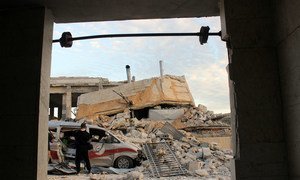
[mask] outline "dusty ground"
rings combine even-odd
[[[48,180],[99,180],[97,179],[102,180],[131,180],[123,177],[125,176],[123,175],[117,175],[113,174],[102,176],[103,179],[99,178],[97,178],[93,179],[93,175],[79,174],[81,175],[64,175],[60,176],[56,175],[48,175]],[[144,177],[143,180],[209,180],[230,180],[230,177],[209,178],[205,178],[189,176],[174,176],[172,177],[164,177],[158,178]]]

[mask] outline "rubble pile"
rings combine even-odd
[[[204,126],[230,126],[230,124],[226,122],[222,121],[225,118],[230,118],[230,114],[214,114],[214,112],[213,111],[209,111],[205,108],[195,107],[189,107],[191,108],[187,109],[183,116],[176,121],[180,121],[179,120],[187,127]]]
[[[192,131],[198,134],[198,136],[207,137],[211,137],[230,136],[231,134],[230,119],[230,115],[229,113],[223,114],[216,114],[215,115],[213,111],[208,111],[206,107],[202,105],[197,106],[199,107],[193,107],[187,108],[183,116],[173,121],[172,124],[174,126],[178,129],[180,129],[188,131]]]
[[[156,121],[138,120],[135,118],[130,118],[130,115],[127,111],[116,115],[110,119],[103,115],[97,122],[98,124],[110,129],[116,136],[126,142],[134,144],[141,147],[145,143],[155,143],[165,141],[169,143],[171,148],[174,150],[175,154],[183,167],[188,170],[188,175],[196,177],[230,179],[230,160],[232,157],[232,150],[224,150],[219,148],[216,143],[201,142],[193,133],[182,130],[178,131],[183,134],[183,137],[179,139],[175,139],[171,134],[167,134],[161,131],[161,129],[164,125],[166,121]],[[221,123],[215,120],[218,116],[213,114],[213,112],[209,111],[204,112],[196,108],[189,108],[180,120],[187,123],[195,120],[195,125],[200,121],[199,125],[209,126],[211,124],[222,126],[229,126],[224,123]],[[149,174],[149,161],[147,160],[142,163],[143,166],[137,167],[137,171],[142,172],[145,174]],[[163,158],[165,150],[161,149],[158,151],[159,157]]]
[[[117,137],[125,142],[133,144],[142,148],[144,143],[152,143],[167,142],[177,158],[182,167],[187,171],[186,176],[173,176],[167,178],[174,179],[214,179],[231,180],[230,164],[230,159],[233,159],[232,150],[219,148],[216,143],[203,142],[200,138],[199,133],[204,131],[203,129],[198,129],[198,133],[195,133],[195,129],[189,133],[190,127],[204,127],[208,128],[213,127],[229,127],[228,123],[225,122],[231,117],[227,114],[215,114],[211,111],[208,111],[206,107],[201,105],[202,106],[185,108],[185,113],[180,117],[173,121],[156,120],[152,121],[145,119],[138,120],[137,118],[131,118],[131,113],[128,108],[122,113],[117,114],[111,117],[103,115],[99,115],[97,118],[90,122],[92,123],[110,130]],[[129,172],[120,174],[94,174],[88,178],[92,179],[157,179],[151,176],[150,170],[151,162],[148,160],[143,161],[141,166],[137,166]],[[160,159],[164,159],[167,153],[165,149],[158,149],[156,152],[156,156]],[[170,126],[174,129],[168,133],[164,128],[167,123]],[[214,130],[212,134],[205,133],[215,137],[216,133]],[[230,134],[230,129],[226,129]],[[221,132],[217,132],[218,136]]]
[[[214,114],[214,112],[213,111],[209,111],[205,108],[203,108],[203,105],[196,107],[191,107],[187,108],[187,107],[183,108],[184,109],[185,113],[180,117],[178,119],[174,120],[173,124],[174,126],[174,123],[176,128],[181,129],[189,127],[208,126],[229,127],[230,125],[230,115],[229,113],[223,114]],[[103,115],[100,115],[95,119],[91,121],[96,121],[96,124],[98,124],[101,126],[112,129],[122,128],[126,128],[131,124],[129,123],[134,123],[130,118],[130,113],[129,109],[125,109],[124,113],[120,113],[115,115],[111,117]],[[175,107],[171,107],[173,108],[163,108],[166,109],[172,109],[177,108]],[[160,109],[162,107],[153,107],[156,109]],[[176,107],[178,108],[182,108],[182,107]],[[148,120],[146,119],[141,119],[144,120]],[[160,121],[156,121],[154,122],[158,122]]]
[[[142,142],[140,141],[139,143],[153,142],[153,143],[157,142],[166,141],[171,145],[171,149],[173,149],[177,158],[180,162],[183,167],[188,170],[188,175],[200,177],[211,178],[217,178],[230,179],[230,162],[229,162],[232,157],[232,150],[223,150],[218,148],[217,144],[212,144],[205,142],[200,141],[190,133],[183,130],[179,130],[185,135],[182,139],[178,140],[175,139],[171,136],[165,136],[160,130],[156,130],[148,135],[147,138],[142,138]],[[138,131],[140,130],[136,130],[132,133],[126,134],[124,140],[140,145],[135,140],[135,135],[143,136],[143,132]],[[143,161],[143,166],[138,168],[140,172],[148,173],[149,160]],[[165,151],[164,149],[159,149],[156,156],[163,158]]]

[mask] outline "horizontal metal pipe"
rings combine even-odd
[[[130,34],[113,34],[95,35],[90,36],[76,37],[72,38],[71,37],[72,41],[79,40],[91,39],[102,38],[108,38],[125,37],[151,37],[172,36],[200,36],[203,34],[199,32],[196,33],[148,33]],[[213,36],[221,36],[221,30],[220,32],[208,33],[208,35]],[[61,41],[58,39],[54,40],[51,42],[55,43]]]

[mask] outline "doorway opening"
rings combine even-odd
[[[137,118],[124,127],[119,129],[115,127],[113,122],[117,122],[121,119],[130,119],[134,116],[127,117],[126,112],[104,113],[99,113],[92,117],[78,118],[74,115],[70,118],[76,121],[85,120],[104,124],[108,124],[105,128],[121,130],[126,140],[135,136],[140,139],[147,138],[152,135],[156,136],[147,126],[154,126],[152,130],[162,128],[161,121],[147,120],[151,122],[138,130],[138,124],[145,119],[150,118],[151,110],[159,113],[159,117],[164,118],[163,113],[179,113],[178,117],[172,119],[168,116],[165,120],[178,121],[187,127],[178,127],[181,133],[189,139],[197,139],[198,145],[192,144],[199,150],[183,149],[177,149],[177,155],[184,167],[188,169],[193,160],[206,162],[204,159],[208,159],[207,163],[214,163],[209,154],[205,154],[207,150],[213,153],[220,152],[227,158],[232,156],[230,121],[230,111],[228,79],[226,68],[228,61],[226,46],[220,39],[211,37],[205,45],[201,46],[198,39],[194,37],[161,37],[157,38],[136,38],[100,39],[73,42],[72,48],[61,48],[58,43],[53,45],[51,78],[62,78],[66,77],[73,78],[69,83],[65,83],[65,87],[71,88],[71,94],[70,102],[63,102],[63,98],[60,99],[61,105],[67,107],[61,109],[61,114],[65,113],[67,118],[67,111],[77,107],[89,95],[81,95],[91,93],[103,95],[104,90],[121,86],[130,82],[137,82],[160,76],[159,60],[163,62],[163,75],[184,76],[188,89],[192,96],[193,102],[186,105],[171,105],[160,104],[135,110]],[[198,32],[201,26],[208,26],[215,32],[220,31],[220,17],[210,18],[191,18],[136,20],[122,21],[67,24],[54,24],[54,39],[58,39],[64,31],[71,31],[74,37],[98,34],[171,32]],[[227,163],[218,164],[216,171],[210,171],[204,168],[200,168],[210,176],[212,172],[219,173],[220,176],[230,177],[229,158]],[[129,81],[126,77],[125,65],[130,65],[133,78]],[[226,172],[222,174],[218,167]],[[177,140],[181,147],[183,142]],[[127,128],[132,127],[130,123],[134,123],[134,128]],[[181,108],[183,113],[179,114]]]

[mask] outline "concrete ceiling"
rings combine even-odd
[[[166,18],[193,17],[218,16],[219,12],[218,4],[219,0],[23,0],[19,1],[5,0],[0,0],[0,9],[20,7],[26,7],[45,6],[52,10],[56,23],[80,22],[101,21],[124,20],[133,19],[143,19]]]

